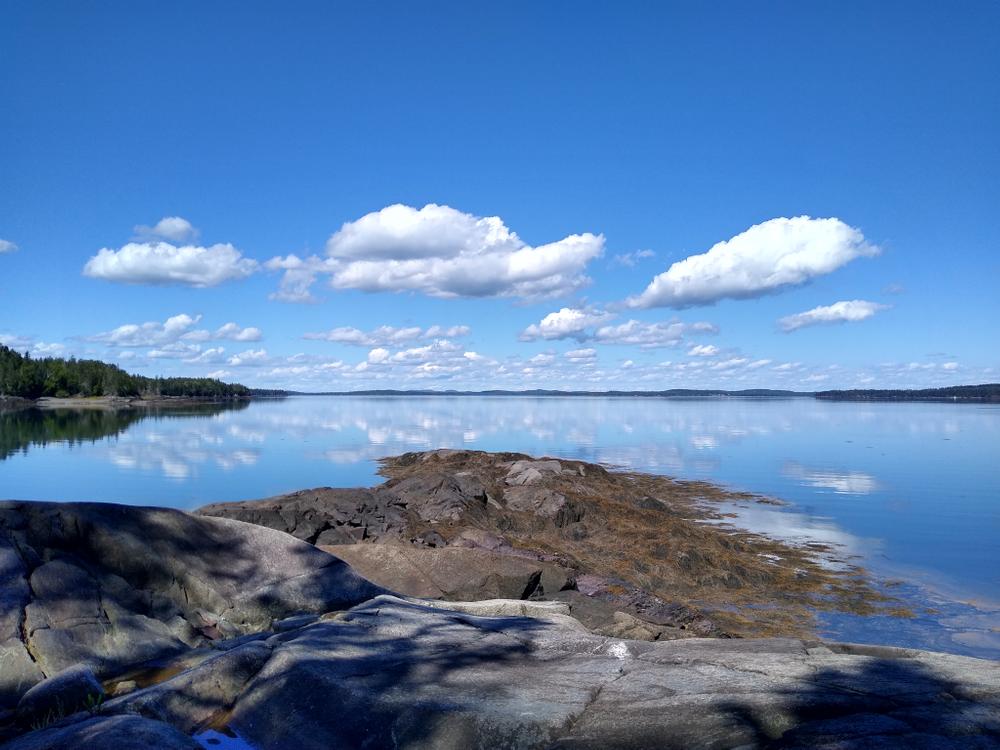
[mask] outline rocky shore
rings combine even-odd
[[[711,524],[717,487],[617,472],[574,461],[536,460],[516,454],[435,451],[385,461],[386,483],[370,490],[313,490],[264,501],[209,506],[198,513],[108,504],[0,502],[0,742],[12,750],[124,747],[199,748],[224,740],[242,748],[736,748],[989,748],[1000,747],[1000,665],[991,661],[902,649],[821,642],[808,633],[816,606],[890,608],[866,583],[862,571],[829,566],[830,550],[802,549]]]

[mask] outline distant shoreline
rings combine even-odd
[[[0,408],[15,409],[28,409],[35,408],[44,410],[63,409],[83,409],[106,410],[155,407],[180,407],[211,404],[222,404],[249,401],[251,397],[218,398],[214,397],[130,397],[104,396],[102,397],[44,397],[37,399],[28,399],[17,397],[0,397]]]
[[[629,391],[621,390],[599,391],[536,389],[526,390],[396,390],[390,389],[317,392],[287,391],[272,389],[250,389],[247,395],[226,397],[200,396],[122,397],[113,396],[24,399],[20,397],[0,396],[0,409],[38,408],[43,409],[97,409],[164,408],[233,403],[301,396],[354,397],[439,397],[602,398],[644,398],[674,400],[724,399],[763,400],[812,399],[827,401],[879,402],[1000,403],[1000,383],[933,389],[909,390],[837,390],[814,392],[762,389],[732,391],[709,389],[674,389],[658,391]]]
[[[461,390],[397,390],[389,389],[327,392],[269,391],[270,397],[293,396],[323,396],[346,397],[370,396],[383,397],[413,397],[418,396],[441,397],[569,397],[686,399],[723,399],[776,400],[802,398],[832,401],[879,402],[899,402],[1000,403],[1000,384],[979,385],[915,390],[855,390],[810,392],[764,389],[751,389],[735,391],[708,389],[674,389],[658,391],[595,391],[539,389],[523,390],[504,390],[500,389],[473,391]]]

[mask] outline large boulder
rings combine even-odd
[[[410,596],[460,601],[483,599],[523,599],[542,596],[574,586],[574,572],[557,564],[477,549],[461,547],[426,548],[397,544],[355,544],[320,547],[350,564],[361,575],[391,590]]]
[[[194,516],[176,510],[93,503],[0,502],[0,667],[0,708],[11,705],[37,681],[79,663],[90,663],[99,677],[112,675],[140,662],[160,658],[210,641],[267,629],[273,620],[301,613],[318,613],[347,608],[383,591],[358,575],[342,561],[306,543],[270,529],[231,520]]]
[[[41,721],[49,722],[84,709],[97,709],[103,701],[105,696],[104,688],[87,665],[77,665],[61,671],[36,684],[21,697],[16,710],[18,721],[25,726],[30,726]]]

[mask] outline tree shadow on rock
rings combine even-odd
[[[1000,748],[1000,696],[995,675],[985,677],[992,667],[984,662],[980,674],[963,674],[961,683],[900,649],[844,645],[831,647],[840,652],[838,663],[820,667],[807,680],[794,682],[794,686],[767,695],[763,702],[747,696],[726,700],[721,707],[731,720],[749,731],[752,747],[785,750],[812,748],[847,750],[865,748],[949,750]]]

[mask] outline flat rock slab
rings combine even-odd
[[[560,748],[913,747],[1000,747],[1000,664],[969,658],[904,650],[812,643],[794,639],[735,640],[699,639],[661,643],[620,640],[586,634],[557,615],[544,620],[527,617],[486,617],[380,596],[337,617],[275,640],[273,655],[236,702],[231,715],[232,727],[261,749],[350,747],[461,748],[475,747]]]
[[[991,661],[908,650],[781,639],[703,639],[650,643],[591,635],[555,603],[506,600],[470,603],[421,602],[380,595],[345,612],[224,652],[166,681],[105,704],[102,716],[92,720],[83,714],[13,741],[10,750],[40,750],[57,747],[99,747],[91,738],[99,735],[111,747],[189,747],[173,733],[196,734],[207,725],[238,734],[242,746],[262,750],[325,750],[329,748],[393,748],[624,749],[880,748],[1000,748],[1000,665]]]

